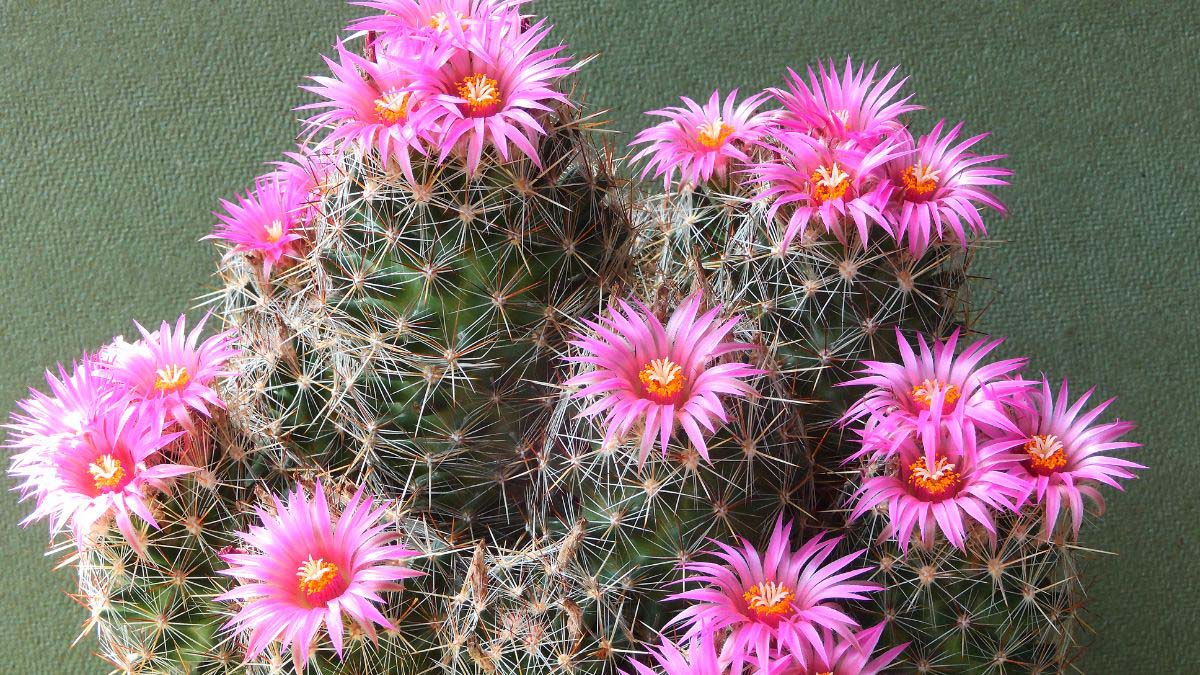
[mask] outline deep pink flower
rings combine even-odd
[[[637,675],[725,675],[726,671],[719,661],[712,631],[703,631],[683,648],[662,635],[661,646],[648,646],[648,651],[656,666],[652,668],[635,661],[630,661]]]
[[[273,496],[273,513],[258,507],[259,524],[238,535],[252,551],[225,554],[224,559],[231,567],[217,572],[235,578],[239,584],[215,600],[242,602],[242,606],[226,625],[236,634],[249,633],[246,658],[252,659],[277,640],[284,652],[290,647],[297,674],[303,672],[312,646],[323,626],[336,653],[341,657],[346,619],[358,625],[373,640],[376,635],[376,624],[390,630],[393,626],[375,606],[384,602],[379,592],[399,589],[398,581],[422,574],[397,563],[418,554],[392,542],[396,536],[387,532],[387,522],[380,522],[388,506],[377,506],[359,490],[336,519],[331,514],[321,484],[318,480],[311,503],[298,486],[285,502]]]
[[[727,422],[720,395],[751,396],[755,390],[741,379],[761,372],[744,363],[711,364],[715,359],[732,352],[752,348],[747,344],[723,341],[741,318],[736,316],[718,324],[719,305],[698,317],[701,297],[697,293],[683,302],[664,327],[647,307],[635,301],[634,307],[621,300],[608,317],[581,321],[595,333],[594,337],[576,334],[570,343],[585,354],[565,358],[567,362],[589,364],[595,367],[566,381],[566,386],[584,385],[573,398],[599,397],[579,414],[586,417],[605,412],[605,443],[625,435],[639,420],[644,422],[638,462],[643,464],[657,436],[664,455],[676,425],[681,426],[697,451],[707,459],[705,431],[715,431],[714,419]]]
[[[841,600],[864,600],[866,593],[879,590],[879,586],[854,579],[872,571],[868,567],[849,568],[863,554],[863,550],[826,562],[841,538],[826,539],[820,534],[793,551],[789,543],[791,525],[784,525],[780,517],[764,555],[743,538],[740,550],[716,541],[719,550],[711,552],[720,562],[687,562],[682,567],[689,575],[679,583],[703,585],[671,596],[668,600],[685,600],[692,603],[666,624],[687,626],[685,639],[712,631],[730,630],[721,652],[722,662],[730,663],[735,673],[748,661],[766,670],[777,656],[789,657],[805,663],[810,650],[824,648],[819,630],[825,628],[851,640],[858,623],[833,602]]]
[[[1013,174],[1010,170],[994,166],[980,166],[1006,157],[1003,155],[977,155],[967,151],[989,135],[981,134],[954,144],[962,127],[961,123],[942,136],[944,124],[942,119],[929,133],[918,140],[912,153],[888,162],[887,172],[895,188],[893,192],[894,202],[889,208],[888,216],[894,224],[897,237],[905,239],[911,252],[919,257],[934,240],[953,238],[966,245],[968,229],[975,233],[986,234],[986,227],[979,212],[980,204],[1004,214],[1005,206],[984,187],[1008,185],[1003,177]]]
[[[38,485],[21,487],[26,494],[34,493],[37,506],[22,524],[49,517],[51,531],[56,532],[69,522],[78,547],[83,547],[93,526],[107,516],[112,516],[119,530],[134,549],[141,552],[141,542],[130,515],[135,514],[154,528],[159,528],[146,503],[147,491],[152,488],[160,488],[166,480],[194,471],[195,467],[159,462],[159,451],[180,436],[181,432],[168,433],[164,431],[164,419],[161,411],[110,405],[102,414],[86,423],[83,429],[70,440],[58,443],[37,463],[13,472]]]
[[[454,34],[454,23],[458,24],[462,31],[470,32],[487,23],[502,22],[511,28],[519,30],[521,18],[519,8],[529,0],[359,0],[349,3],[376,10],[382,13],[354,20],[349,26],[349,30],[375,32],[377,43],[384,49],[388,49],[398,41],[413,37],[436,39],[452,39]]]
[[[769,94],[761,93],[736,104],[737,89],[726,97],[722,105],[719,91],[714,91],[708,102],[701,106],[688,97],[681,97],[685,107],[674,106],[646,113],[667,119],[639,133],[631,145],[649,144],[632,158],[633,163],[649,157],[642,174],[643,179],[653,170],[655,178],[662,177],[668,189],[677,171],[683,185],[698,185],[715,177],[724,178],[732,161],[747,162],[746,147],[760,142],[773,126],[774,112],[756,112]]]
[[[976,521],[994,536],[995,528],[992,513],[997,510],[1015,511],[1028,493],[1028,483],[1009,474],[1006,469],[1020,457],[1008,452],[1020,442],[1012,440],[990,441],[981,446],[977,444],[975,427],[966,424],[960,432],[952,435],[944,430],[926,429],[923,433],[906,435],[896,450],[896,457],[888,463],[890,470],[884,475],[868,478],[852,496],[850,520],[856,520],[881,503],[886,503],[889,523],[884,535],[894,538],[905,552],[916,529],[924,545],[931,545],[935,531],[940,531],[953,546],[962,549],[965,545],[967,518]]]
[[[414,94],[428,100],[429,116],[427,123],[440,149],[440,162],[457,148],[465,150],[467,173],[475,173],[486,145],[493,146],[505,162],[510,158],[510,143],[540,167],[541,163],[535,146],[536,138],[547,133],[537,118],[544,112],[551,110],[551,103],[569,104],[567,96],[553,87],[558,79],[576,71],[576,66],[568,65],[569,58],[557,56],[566,46],[538,49],[539,44],[552,29],[542,20],[525,30],[515,31],[503,24],[486,23],[477,31],[463,34],[461,40],[436,44],[422,52],[421,58],[406,60]]]
[[[224,213],[214,212],[219,221],[213,233],[204,238],[224,240],[235,245],[231,252],[244,252],[260,257],[264,275],[269,276],[272,269],[286,259],[299,255],[299,244],[304,238],[301,232],[306,224],[307,194],[292,191],[292,184],[283,174],[273,173],[257,178],[253,189],[245,195],[236,195],[236,203],[224,199],[220,200]]]
[[[873,65],[868,72],[861,64],[856,71],[848,57],[843,73],[839,75],[832,61],[827,66],[819,64],[817,74],[809,67],[807,84],[800,75],[789,68],[788,90],[770,89],[784,107],[779,122],[786,128],[816,136],[831,145],[851,142],[868,151],[903,126],[898,117],[921,107],[908,104],[911,94],[896,101],[896,95],[908,78],[901,79],[893,85],[891,81],[898,68],[894,67],[876,83],[875,76],[878,64]]]
[[[180,316],[174,329],[164,320],[159,330],[152,333],[135,323],[143,338],[141,342],[144,348],[133,351],[117,362],[100,365],[101,371],[123,389],[125,396],[132,402],[159,406],[186,430],[193,429],[190,410],[207,417],[209,404],[223,409],[223,403],[214,388],[216,378],[233,374],[228,368],[228,361],[238,353],[232,346],[233,332],[224,332],[200,341],[207,315],[190,332],[186,330],[186,316]]]
[[[811,221],[818,220],[826,230],[845,242],[849,234],[845,221],[852,220],[862,241],[868,242],[870,224],[874,223],[892,235],[892,228],[882,213],[892,188],[888,182],[881,179],[881,165],[898,155],[895,145],[884,143],[865,151],[848,146],[828,147],[813,136],[792,132],[777,134],[774,156],[754,166],[752,171],[765,186],[758,199],[771,200],[768,216],[773,219],[784,206],[791,208],[791,212],[781,246],[786,247],[809,227]]]
[[[961,445],[961,429],[974,423],[988,429],[1016,431],[1003,405],[1025,392],[1032,382],[1010,377],[1027,363],[1025,358],[1007,359],[981,365],[983,359],[1004,341],[983,339],[972,344],[956,355],[959,334],[957,330],[944,342],[936,342],[930,347],[924,336],[918,334],[919,356],[897,328],[896,335],[902,359],[901,364],[863,360],[859,378],[845,382],[840,386],[868,386],[873,387],[851,407],[843,419],[843,423],[875,417],[863,434],[863,448],[850,459],[867,454],[881,453],[884,458],[894,452],[899,443],[913,433],[921,434],[944,427]]]
[[[1117,479],[1134,479],[1134,469],[1146,469],[1143,465],[1101,453],[1137,447],[1138,443],[1116,440],[1136,427],[1132,422],[1118,420],[1097,425],[1093,423],[1115,399],[1110,399],[1083,413],[1084,407],[1094,390],[1089,390],[1069,407],[1068,383],[1064,379],[1056,399],[1047,380],[1043,377],[1041,391],[1029,393],[1029,407],[1016,409],[1016,421],[1020,431],[1022,461],[1015,465],[1013,472],[1031,482],[1036,501],[1045,507],[1045,535],[1051,537],[1061,511],[1070,511],[1073,534],[1078,535],[1084,513],[1083,497],[1088,497],[1102,510],[1105,502],[1093,483],[1102,483],[1123,490]]]
[[[871,628],[862,630],[854,635],[852,640],[841,638],[830,631],[822,631],[821,649],[812,649],[808,655],[807,665],[802,665],[793,659],[786,659],[776,671],[780,675],[877,675],[892,666],[899,654],[907,647],[907,643],[892,648],[871,659],[885,627],[883,622]]]

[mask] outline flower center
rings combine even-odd
[[[718,117],[713,120],[705,122],[697,127],[697,140],[703,147],[710,150],[714,150],[720,147],[734,131],[733,127],[726,124]]]
[[[960,480],[960,475],[954,470],[956,466],[943,457],[937,459],[932,470],[928,468],[924,457],[920,457],[909,466],[910,471],[909,482],[925,499],[932,501],[937,501],[952,495]]]
[[[647,394],[653,399],[660,403],[670,403],[682,388],[685,380],[682,374],[682,368],[667,358],[661,358],[650,361],[640,372],[638,376]]]
[[[749,608],[761,617],[776,616],[788,612],[791,608],[791,602],[794,597],[793,592],[784,585],[774,582],[767,582],[752,586],[743,597]]]
[[[501,98],[497,81],[483,74],[477,73],[464,78],[457,86],[459,96],[466,100],[466,105],[471,113],[486,113],[500,104]]]
[[[408,106],[411,96],[411,92],[402,92],[393,90],[383,94],[374,101],[376,113],[382,121],[388,124],[393,124],[406,118],[408,113]]]
[[[271,243],[277,243],[283,236],[283,222],[277,219],[272,221],[271,223],[264,228],[267,241]]]
[[[926,196],[935,190],[938,184],[940,171],[929,166],[918,163],[905,169],[900,177],[908,195],[921,197]]]
[[[817,202],[822,203],[830,200],[842,198],[850,187],[850,175],[842,170],[835,162],[831,167],[819,166],[809,178],[812,185],[812,196]]]
[[[1056,435],[1049,434],[1045,435],[1035,435],[1023,446],[1029,457],[1027,465],[1033,473],[1041,475],[1049,475],[1065,467],[1067,463],[1067,459],[1064,446],[1060,439]]]
[[[922,383],[913,387],[911,391],[911,398],[921,407],[927,409],[931,407],[934,398],[939,391],[943,392],[943,410],[952,409],[961,397],[961,390],[957,385],[943,383],[939,380],[925,379]]]
[[[87,466],[88,470],[93,479],[96,489],[101,490],[116,488],[126,474],[121,461],[109,454],[105,454]]]
[[[431,15],[428,21],[428,26],[440,33],[445,32],[449,27],[449,15],[444,11]],[[461,12],[455,11],[454,15],[458,21],[462,24],[465,29],[467,22],[468,16]]]
[[[186,386],[190,379],[187,369],[183,366],[169,365],[157,370],[156,373],[157,377],[154,386],[155,390],[167,393],[171,393],[179,390]]]
[[[315,595],[325,590],[334,580],[338,578],[339,570],[337,566],[320,558],[314,559],[310,553],[308,560],[302,563],[298,569],[297,574],[299,581],[299,589],[308,596]]]

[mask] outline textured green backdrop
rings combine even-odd
[[[639,111],[671,102],[676,95],[706,96],[712,87],[754,89],[778,82],[785,67],[845,55],[903,65],[922,104],[943,116],[995,132],[987,150],[1009,152],[1017,180],[1003,195],[1014,212],[993,230],[1010,244],[988,254],[982,264],[1002,292],[983,324],[993,334],[1010,336],[1008,352],[1034,354],[1034,365],[1121,397],[1117,414],[1140,421],[1141,461],[1153,467],[1123,495],[1114,496],[1102,526],[1087,533],[1091,544],[1119,553],[1091,565],[1097,638],[1083,668],[1092,673],[1179,673],[1200,671],[1200,550],[1195,475],[1200,466],[1195,440],[1200,277],[1196,211],[1200,45],[1192,2],[1115,7],[1110,3],[896,4],[779,0],[543,0],[534,7],[558,23],[557,35],[580,53],[604,53],[583,76],[592,103],[612,108],[617,128],[636,131]],[[217,198],[238,190],[289,144],[295,130],[293,107],[306,99],[295,83],[321,67],[319,56],[354,11],[333,0],[133,1],[2,0],[0,53],[0,218],[0,413],[36,379],[41,368],[132,328],[128,321],[171,318],[209,287],[212,254],[202,242]],[[14,529],[25,508],[10,495],[0,498],[4,532],[0,572],[0,674],[105,673],[86,641],[67,649],[84,614],[65,594],[72,580],[40,558],[45,528]]]

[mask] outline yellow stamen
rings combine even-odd
[[[429,17],[428,25],[439,33],[444,32],[449,28],[449,20],[447,12],[437,12]],[[466,28],[467,15],[456,11],[455,16]]]
[[[157,370],[156,373],[157,377],[154,386],[155,390],[167,393],[178,391],[187,385],[190,379],[187,368],[183,366],[168,365]]]
[[[850,175],[842,170],[835,162],[831,167],[819,166],[810,177],[810,181],[813,187],[812,196],[815,200],[822,203],[834,199],[842,198],[850,187]]]
[[[1052,473],[1066,466],[1067,460],[1064,445],[1057,436],[1049,434],[1047,435],[1035,435],[1026,443],[1024,447],[1029,456],[1030,466],[1035,472],[1045,474]]]
[[[105,454],[89,465],[88,470],[94,480],[94,484],[97,489],[113,488],[117,486],[125,475],[125,471],[120,461],[111,455]]]
[[[934,169],[929,166],[918,163],[903,170],[901,178],[906,190],[912,195],[921,196],[927,195],[936,189],[940,176],[940,171]]]
[[[279,220],[274,220],[264,228],[266,236],[268,242],[275,243],[281,239],[283,235],[283,223]]]
[[[726,124],[718,117],[714,120],[705,122],[697,127],[697,138],[699,143],[704,147],[711,150],[720,147],[734,131],[733,127]]]
[[[959,474],[954,470],[956,466],[943,457],[938,458],[932,471],[927,468],[925,458],[921,457],[910,465],[910,473],[909,482],[915,487],[925,492],[931,497],[937,497],[957,486],[959,482]]]
[[[390,91],[383,94],[374,101],[376,113],[381,120],[389,124],[393,124],[406,118],[408,113],[408,107],[411,96],[411,92]]]
[[[500,104],[501,98],[497,81],[483,74],[473,74],[463,79],[458,85],[458,95],[467,101],[466,105],[474,113]]]
[[[308,560],[301,564],[297,572],[299,580],[299,589],[307,595],[317,594],[322,591],[337,578],[339,571],[336,565],[319,558],[314,559],[310,553]]]
[[[779,615],[788,612],[791,608],[791,602],[794,597],[793,592],[784,585],[774,582],[767,582],[752,586],[743,597],[749,608],[761,617]]]
[[[663,399],[669,399],[675,396],[681,389],[685,380],[680,366],[666,358],[651,360],[639,373],[639,378],[646,390],[651,396]]]
[[[929,408],[932,404],[934,397],[939,390],[943,390],[943,407],[953,407],[961,397],[961,391],[958,386],[951,384],[946,385],[938,380],[925,379],[921,384],[912,387],[911,394],[913,400],[925,408]]]

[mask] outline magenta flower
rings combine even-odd
[[[666,625],[682,624],[687,627],[685,639],[713,631],[730,630],[721,652],[722,663],[731,663],[733,672],[739,672],[744,662],[753,662],[760,668],[768,668],[776,656],[791,657],[804,663],[810,649],[823,649],[818,629],[830,630],[851,640],[858,623],[832,602],[840,600],[864,600],[866,593],[879,590],[879,586],[854,579],[871,571],[868,567],[846,569],[864,553],[859,551],[826,563],[841,538],[825,539],[823,534],[811,539],[794,552],[789,545],[790,525],[784,525],[781,517],[777,522],[766,551],[762,555],[744,538],[740,550],[715,541],[720,550],[711,552],[721,562],[690,562],[683,565],[685,572],[693,573],[679,583],[700,584],[704,587],[672,595],[668,600],[686,600],[692,603]]]
[[[180,436],[181,432],[165,433],[162,411],[146,411],[114,405],[87,423],[74,440],[57,444],[38,464],[28,466],[17,472],[38,485],[20,487],[26,494],[34,492],[37,506],[22,524],[49,517],[51,532],[58,532],[69,522],[77,545],[82,549],[90,531],[102,518],[112,516],[120,532],[135,550],[142,552],[141,540],[131,519],[133,513],[156,529],[158,525],[146,503],[148,490],[161,488],[166,480],[195,471],[195,467],[160,462],[159,451]]]
[[[411,156],[413,152],[424,154],[424,134],[428,114],[435,112],[413,88],[412,70],[416,61],[433,56],[431,50],[418,41],[405,41],[374,62],[352,53],[340,42],[336,45],[340,61],[324,58],[334,77],[310,76],[316,84],[301,87],[327,100],[301,106],[297,109],[325,109],[305,121],[311,136],[323,131],[327,132],[316,147],[318,151],[333,148],[338,151],[363,156],[374,152],[384,162],[395,161],[410,181],[414,181]]]
[[[397,563],[418,553],[390,543],[396,535],[386,533],[387,523],[380,523],[387,505],[375,507],[372,498],[364,497],[360,488],[335,520],[331,514],[321,484],[318,480],[311,503],[298,486],[285,502],[273,496],[274,514],[258,507],[259,524],[238,535],[254,552],[236,552],[223,556],[230,567],[218,573],[236,578],[238,585],[215,599],[243,603],[226,625],[236,634],[249,633],[246,659],[254,658],[273,642],[278,641],[285,652],[290,645],[296,673],[302,673],[319,630],[324,626],[335,652],[341,657],[344,639],[344,620],[349,619],[374,639],[377,625],[390,629],[394,627],[375,606],[384,602],[379,592],[400,589],[396,582],[422,574]]]
[[[976,423],[992,430],[1016,431],[1003,405],[1022,394],[1032,382],[1010,376],[1025,365],[1026,359],[1014,358],[981,365],[985,357],[1004,341],[980,339],[955,356],[959,334],[957,330],[944,342],[935,342],[931,348],[922,334],[917,336],[920,353],[916,354],[897,328],[896,335],[902,360],[899,364],[864,360],[859,378],[844,382],[841,386],[868,386],[873,387],[849,409],[842,422],[875,417],[863,438],[863,448],[850,459],[871,453],[889,456],[901,442],[913,433],[922,434],[945,427],[960,445],[961,428]]]
[[[430,111],[428,123],[440,148],[440,163],[456,148],[465,151],[467,173],[475,173],[486,145],[494,147],[504,161],[509,161],[510,143],[540,168],[541,164],[535,145],[536,138],[547,133],[536,117],[551,109],[550,103],[569,104],[566,95],[554,88],[555,80],[576,71],[576,66],[565,65],[570,59],[557,56],[566,46],[538,49],[539,44],[552,28],[540,21],[527,29],[514,32],[508,25],[492,23],[483,25],[480,30],[463,35],[461,44],[457,41],[435,45],[420,58],[407,60],[414,95],[427,99]]]
[[[638,420],[644,422],[638,462],[643,464],[657,436],[664,455],[676,425],[680,425],[701,456],[708,458],[704,429],[713,433],[716,421],[727,422],[720,395],[744,397],[754,394],[753,388],[740,379],[760,373],[746,363],[711,363],[725,354],[752,348],[747,344],[723,341],[740,319],[736,316],[718,324],[721,305],[698,316],[701,298],[698,293],[685,300],[671,317],[665,328],[647,307],[635,301],[635,307],[621,300],[608,317],[600,316],[596,321],[582,320],[595,333],[594,337],[576,334],[570,344],[584,351],[584,355],[564,358],[568,362],[594,365],[593,369],[568,379],[566,386],[584,385],[572,398],[583,398],[598,395],[598,399],[579,413],[583,417],[605,412],[605,443],[625,435]]]
[[[272,163],[277,168],[269,177],[278,179],[282,184],[282,192],[292,200],[296,210],[292,212],[304,226],[311,225],[316,217],[320,217],[320,206],[323,199],[341,178],[341,172],[335,156],[327,152],[314,152],[301,145],[298,152],[283,153],[287,160]]]
[[[683,650],[665,636],[661,637],[661,646],[648,646],[648,651],[657,668],[652,668],[635,661],[630,661],[635,670],[634,675],[725,675],[726,671],[719,661],[715,645],[714,637],[711,631],[702,631],[699,635],[691,640]]]
[[[891,81],[898,68],[893,68],[876,83],[875,76],[878,64],[873,65],[867,73],[861,64],[856,71],[848,57],[844,72],[839,75],[832,61],[827,66],[820,64],[816,75],[809,67],[807,84],[795,71],[789,69],[788,90],[770,89],[784,107],[779,121],[785,128],[816,136],[832,145],[850,142],[865,150],[872,148],[903,126],[898,117],[921,108],[907,103],[912,94],[896,101],[896,95],[908,78],[901,79],[893,85]]]
[[[382,13],[356,19],[350,24],[349,30],[374,32],[378,44],[386,50],[396,42],[412,37],[439,39],[451,39],[455,32],[455,24],[466,33],[488,23],[502,22],[511,28],[519,29],[521,18],[518,9],[529,0],[359,0],[350,3],[376,10]]]
[[[144,348],[133,351],[117,362],[100,365],[102,373],[122,388],[129,401],[159,406],[186,430],[193,429],[190,410],[208,417],[208,406],[225,407],[213,387],[216,378],[233,374],[227,367],[228,361],[238,353],[232,346],[233,332],[224,332],[199,341],[208,315],[189,332],[185,329],[186,317],[181,315],[174,329],[164,320],[159,330],[152,333],[135,323],[143,338],[141,342]]]
[[[791,213],[781,245],[786,248],[796,236],[803,234],[812,220],[819,220],[826,230],[845,242],[849,235],[843,223],[848,219],[852,220],[862,241],[869,241],[869,224],[874,223],[892,235],[892,229],[882,212],[889,198],[891,187],[887,181],[880,180],[880,168],[887,161],[897,156],[896,146],[885,142],[865,152],[848,146],[828,147],[813,136],[792,132],[778,134],[775,156],[753,168],[758,181],[766,184],[758,199],[773,200],[767,214],[772,218],[784,207],[790,207]]]
[[[897,237],[906,239],[910,250],[916,256],[923,254],[933,240],[955,238],[965,246],[967,239],[967,230],[986,235],[986,228],[978,209],[981,204],[1004,214],[1005,206],[984,188],[1009,184],[1002,178],[1013,174],[1010,170],[993,166],[980,166],[1006,157],[1003,155],[977,155],[967,151],[989,135],[979,134],[954,145],[962,126],[961,122],[942,137],[944,120],[938,122],[929,134],[920,138],[913,153],[893,160],[888,164],[887,171],[894,186],[895,203],[889,208],[888,215],[895,225]]]
[[[736,105],[737,89],[730,93],[722,104],[719,91],[714,91],[707,104],[701,106],[688,97],[681,97],[686,107],[674,106],[652,111],[646,114],[666,118],[664,122],[644,130],[634,140],[632,145],[649,144],[632,158],[633,163],[649,157],[641,176],[643,180],[653,170],[655,178],[663,177],[667,189],[678,170],[682,185],[697,185],[714,177],[725,178],[731,161],[748,162],[746,147],[760,142],[773,126],[774,112],[756,112],[768,95],[764,93],[749,98]]]
[[[885,627],[884,622],[856,633],[851,640],[841,639],[830,631],[822,631],[820,649],[812,649],[808,655],[807,666],[793,659],[785,659],[778,670],[772,670],[780,675],[877,675],[892,666],[899,654],[907,647],[907,643],[892,648],[872,659],[873,654]]]
[[[1132,422],[1118,420],[1098,425],[1092,424],[1115,399],[1110,399],[1086,412],[1082,412],[1093,390],[1087,392],[1069,407],[1068,383],[1064,379],[1056,400],[1047,380],[1043,378],[1041,391],[1029,393],[1029,407],[1016,408],[1016,419],[1022,438],[1022,461],[1015,465],[1013,472],[1031,482],[1037,503],[1045,506],[1045,533],[1048,539],[1053,533],[1060,513],[1064,509],[1070,512],[1073,532],[1078,536],[1084,513],[1083,497],[1088,497],[1102,510],[1105,502],[1093,482],[1123,489],[1117,479],[1134,479],[1134,469],[1146,469],[1143,465],[1101,453],[1137,447],[1138,443],[1116,440],[1136,427]]]
[[[962,549],[965,545],[967,518],[976,521],[994,536],[995,528],[992,512],[1000,509],[1015,511],[1028,493],[1028,484],[1006,471],[1019,456],[1006,452],[1020,443],[1012,440],[992,441],[978,447],[974,426],[966,425],[958,435],[931,429],[922,434],[906,436],[897,449],[894,471],[868,479],[851,497],[852,509],[850,520],[856,520],[881,503],[886,503],[889,523],[884,535],[894,538],[905,552],[916,529],[924,545],[931,546],[934,533],[940,531],[953,546]]]
[[[253,190],[244,195],[237,195],[235,203],[224,199],[220,200],[225,213],[213,212],[220,222],[206,239],[220,239],[234,244],[233,252],[243,252],[257,256],[261,261],[264,275],[269,276],[272,269],[286,259],[298,257],[303,236],[301,232],[305,225],[306,194],[290,191],[291,183],[278,173],[257,178]]]

